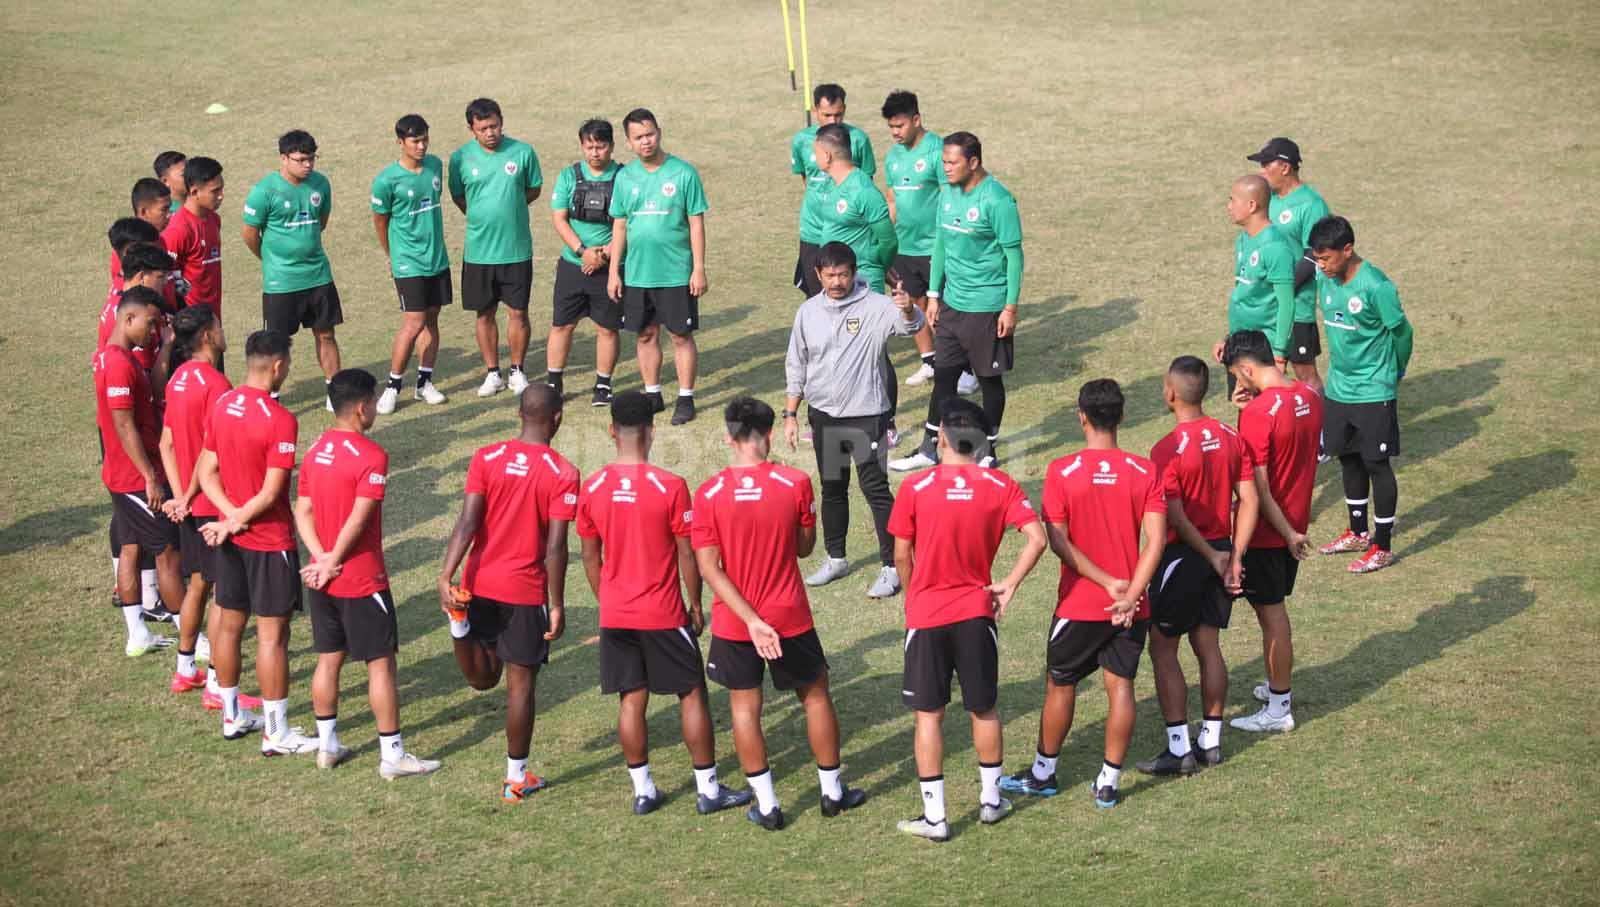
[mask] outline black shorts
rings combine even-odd
[[[319,654],[341,652],[358,661],[371,661],[396,654],[398,649],[398,631],[394,600],[388,589],[365,597],[351,598],[331,596],[317,590],[308,590],[309,608],[314,650]]]
[[[699,645],[687,626],[665,630],[645,630],[606,628],[600,630],[599,657],[602,694],[615,694],[645,688],[651,693],[683,695],[704,685],[704,676]]]
[[[820,281],[816,273],[816,258],[820,250],[820,245],[801,240],[795,267],[793,283],[803,294],[808,299],[822,292]]]
[[[122,530],[117,510],[114,505],[112,517],[108,525],[108,548],[110,555],[113,559],[120,558],[121,548],[118,541],[121,537]],[[139,557],[141,570],[155,570],[155,561],[151,553],[141,548]]]
[[[938,303],[938,322],[934,330],[936,368],[961,367],[980,377],[995,377],[1011,370],[1014,362],[1014,337],[1000,338],[996,336],[999,312],[966,313],[952,308],[941,299]]]
[[[1218,575],[1199,553],[1183,542],[1167,544],[1149,591],[1152,625],[1165,635],[1171,637],[1181,636],[1201,624],[1221,629],[1227,628],[1231,617],[1232,600]],[[1210,541],[1213,548],[1220,551],[1231,551],[1231,540]]]
[[[1242,561],[1244,592],[1246,599],[1253,605],[1269,605],[1283,603],[1293,592],[1299,564],[1286,547],[1271,548],[1253,548],[1247,551]]]
[[[1098,667],[1118,676],[1132,680],[1135,676],[1145,643],[1148,621],[1135,621],[1132,627],[1118,627],[1107,621],[1072,621],[1052,616],[1050,634],[1047,646],[1047,669],[1049,677],[1058,685],[1075,685]]]
[[[1400,454],[1400,440],[1396,401],[1357,403],[1344,403],[1330,399],[1324,399],[1323,441],[1325,452],[1332,456],[1358,455],[1367,462],[1378,463]]]
[[[773,685],[777,690],[795,690],[812,684],[828,669],[828,663],[815,629],[781,639],[782,657],[769,663],[759,655],[753,643],[748,641],[733,641],[713,636],[706,665],[706,675],[727,689],[752,689],[762,686],[765,669],[770,668]]]
[[[343,322],[342,308],[336,285],[331,282],[313,288],[285,293],[262,293],[263,327],[290,336],[295,335],[302,326],[319,331],[330,330]]]
[[[506,264],[478,264],[463,262],[461,271],[462,301],[465,310],[477,312],[491,309],[500,302],[513,309],[525,312],[529,306],[532,282],[532,264],[531,260]]]
[[[1313,363],[1322,352],[1318,328],[1316,322],[1294,322],[1287,360],[1292,363]]]
[[[607,290],[608,274],[603,268],[587,276],[580,267],[560,257],[555,274],[552,325],[557,326],[573,325],[587,317],[598,326],[614,331],[620,329],[622,321],[622,306],[609,298]]]
[[[974,713],[985,712],[995,707],[998,696],[998,637],[994,621],[986,618],[975,618],[935,627],[908,630],[903,645],[904,662],[901,698],[908,709],[933,712],[949,704],[952,672],[959,676],[964,709]]]
[[[258,551],[239,547],[229,539],[215,550],[215,598],[219,606],[230,610],[245,611],[258,617],[287,617],[302,607],[302,588],[298,550],[276,551]]]
[[[119,553],[126,545],[138,545],[142,553],[157,554],[179,545],[178,527],[165,514],[153,512],[147,504],[144,492],[112,493],[113,513],[111,528],[113,551]]]
[[[452,305],[453,299],[453,286],[451,272],[446,268],[436,274],[428,276],[404,277],[397,277],[393,279],[402,312],[424,312],[435,308]]]
[[[674,335],[683,336],[692,334],[698,325],[698,298],[690,295],[686,286],[650,288],[625,286],[622,307],[622,326],[628,331],[639,332],[658,323]]]
[[[493,642],[498,657],[501,661],[525,666],[535,666],[547,663],[549,656],[549,643],[543,636],[551,628],[546,605],[513,605],[475,595],[467,607],[473,636],[486,643]]]
[[[931,256],[919,256],[897,255],[892,262],[891,270],[896,273],[902,282],[905,292],[913,298],[925,297],[927,293],[931,266]]]
[[[178,524],[181,560],[181,574],[188,578],[198,573],[206,583],[214,583],[216,579],[215,563],[217,550],[207,544],[199,529],[201,525],[219,519],[211,516],[199,517],[191,515],[186,517],[182,523]]]

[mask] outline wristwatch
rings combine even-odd
[[[796,410],[788,410],[786,409],[783,413],[783,419],[796,419],[798,414]]]

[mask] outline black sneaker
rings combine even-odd
[[[1003,791],[1049,797],[1057,794],[1059,789],[1054,772],[1044,780],[1036,779],[1030,767],[1010,776],[1001,777],[998,785]]]
[[[656,810],[662,805],[663,799],[659,792],[653,797],[638,795],[633,798],[632,810],[635,815],[646,815]]]
[[[1206,749],[1201,749],[1197,747],[1190,749],[1194,756],[1198,767],[1207,767],[1222,764],[1223,758],[1219,746]]]
[[[550,386],[554,388],[559,395],[564,397],[564,380],[561,374],[555,374],[553,380],[547,375],[546,383]]]
[[[612,395],[612,388],[608,385],[595,384],[591,400],[591,405],[595,407],[604,407],[611,405]]]
[[[735,790],[719,784],[718,794],[712,798],[702,794],[697,796],[696,809],[701,815],[709,814],[748,803],[752,800],[752,793],[747,790]]]
[[[1174,755],[1170,749],[1165,748],[1151,759],[1137,762],[1134,768],[1143,773],[1153,775],[1190,775],[1198,770],[1197,760],[1193,748],[1182,757]]]
[[[170,622],[176,625],[178,621],[178,614],[167,609],[164,602],[158,599],[153,607],[141,608],[144,620],[152,622]]]
[[[1096,807],[1102,809],[1109,809],[1115,807],[1119,801],[1117,788],[1109,786],[1096,788],[1091,781],[1089,788]]]
[[[646,395],[650,400],[652,404],[652,413],[658,413],[662,412],[666,409],[661,391],[656,392],[646,392]]]
[[[781,809],[777,807],[770,813],[762,813],[757,804],[752,804],[746,812],[747,819],[769,831],[781,830],[785,824],[785,819]]]
[[[694,400],[692,396],[680,395],[677,399],[670,422],[673,425],[680,425],[692,421],[696,415]]]
[[[823,795],[821,799],[821,811],[824,817],[834,817],[845,811],[859,806],[865,802],[867,796],[864,790],[851,788],[844,788],[840,799],[833,799]]]

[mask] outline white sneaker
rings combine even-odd
[[[325,409],[330,413],[335,412],[334,407],[331,401],[331,396],[325,395]]]
[[[910,456],[890,461],[889,466],[892,471],[903,472],[927,468],[936,465],[935,461],[920,449]]]
[[[125,646],[125,654],[129,657],[138,657],[168,648],[175,644],[177,640],[173,637],[150,634],[141,640],[128,640]]]
[[[378,399],[377,406],[377,412],[381,415],[386,415],[391,414],[395,411],[398,397],[398,392],[392,385],[385,387]]]
[[[258,714],[247,709],[240,709],[237,718],[231,720],[224,717],[222,724],[222,735],[224,739],[235,740],[240,738],[253,731],[261,731],[264,727],[264,719]]]
[[[959,395],[965,396],[970,395],[977,391],[980,386],[978,378],[973,374],[969,372],[963,372],[958,381],[957,390]]]
[[[519,395],[529,386],[529,382],[524,372],[519,369],[515,369],[510,372],[507,386],[510,392]]]
[[[353,758],[354,753],[351,749],[340,744],[334,751],[318,749],[316,759],[317,768],[321,769],[330,770]]]
[[[489,372],[477,392],[478,397],[489,397],[505,389],[506,385],[505,379],[497,372]]]
[[[922,363],[916,372],[915,372],[903,382],[908,386],[919,386],[925,383],[934,376],[934,369],[925,363]]]
[[[437,771],[441,766],[441,762],[437,760],[421,759],[409,753],[406,753],[394,761],[379,761],[378,774],[385,780],[391,781],[401,777],[424,775]]]
[[[895,567],[885,566],[880,569],[879,575],[868,591],[868,596],[875,599],[891,597],[900,591],[900,581]]]
[[[438,405],[447,402],[447,397],[435,387],[433,382],[429,381],[416,388],[414,395],[414,399],[423,401],[432,405]]]
[[[1280,717],[1273,717],[1268,714],[1268,709],[1264,708],[1254,714],[1241,718],[1235,719],[1230,722],[1232,727],[1241,730],[1253,732],[1286,732],[1294,729],[1295,723],[1291,713],[1286,713]]]
[[[198,636],[194,657],[197,662],[203,662],[209,664],[211,660],[211,645],[209,639],[203,631]]]
[[[1269,684],[1264,681],[1255,686],[1252,692],[1254,698],[1258,701],[1265,703],[1270,701],[1270,691]]]
[[[819,569],[805,579],[805,583],[809,586],[820,586],[825,585],[849,573],[849,563],[847,559],[841,558],[825,557]]]
[[[271,756],[319,752],[319,739],[304,735],[301,727],[292,727],[276,737],[263,734],[261,741],[261,751],[264,756]]]
[[[899,831],[939,842],[947,841],[951,835],[947,820],[936,823],[929,823],[925,817],[920,816],[914,819],[898,821],[896,827]]]

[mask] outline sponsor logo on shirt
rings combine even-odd
[[[1202,429],[1202,443],[1201,448],[1203,452],[1212,452],[1221,448],[1221,440],[1215,437],[1210,429]]]
[[[946,501],[972,501],[974,492],[968,486],[964,477],[957,475],[953,480],[951,486],[946,489]]]
[[[113,398],[131,396],[131,388],[124,386],[112,386],[107,388],[107,398]]]
[[[313,457],[314,462],[319,465],[330,466],[334,464],[335,460],[334,446],[331,441],[325,444],[323,448],[315,453]]]
[[[619,503],[632,504],[636,502],[637,496],[636,492],[632,488],[632,481],[628,478],[621,478],[619,481],[619,488],[613,491],[612,498],[613,503]]]
[[[687,524],[693,522],[693,510],[684,510],[682,516],[682,522]]]
[[[1100,460],[1097,465],[1098,471],[1092,476],[1092,483],[1096,485],[1116,485],[1118,481],[1118,474],[1112,471],[1112,466],[1110,462],[1105,460]]]
[[[746,476],[741,478],[739,484],[735,489],[734,498],[736,502],[754,502],[762,500],[763,489],[755,485],[754,477]]]
[[[1310,415],[1311,407],[1300,394],[1293,394],[1295,405],[1294,413],[1297,418]]]
[[[283,454],[294,455],[296,448],[296,444],[293,442],[279,442],[277,448],[279,454]]]
[[[517,477],[526,477],[528,473],[529,467],[527,456],[525,452],[518,452],[511,461],[506,462],[505,474]]]
[[[377,472],[373,472],[368,475],[367,479],[369,484],[382,486],[386,484],[386,474]]]
[[[573,493],[567,493],[563,495],[563,504],[570,506],[577,504],[577,495]]]
[[[229,415],[235,417],[243,417],[245,414],[245,396],[242,394],[238,394],[226,405],[225,412]]]

